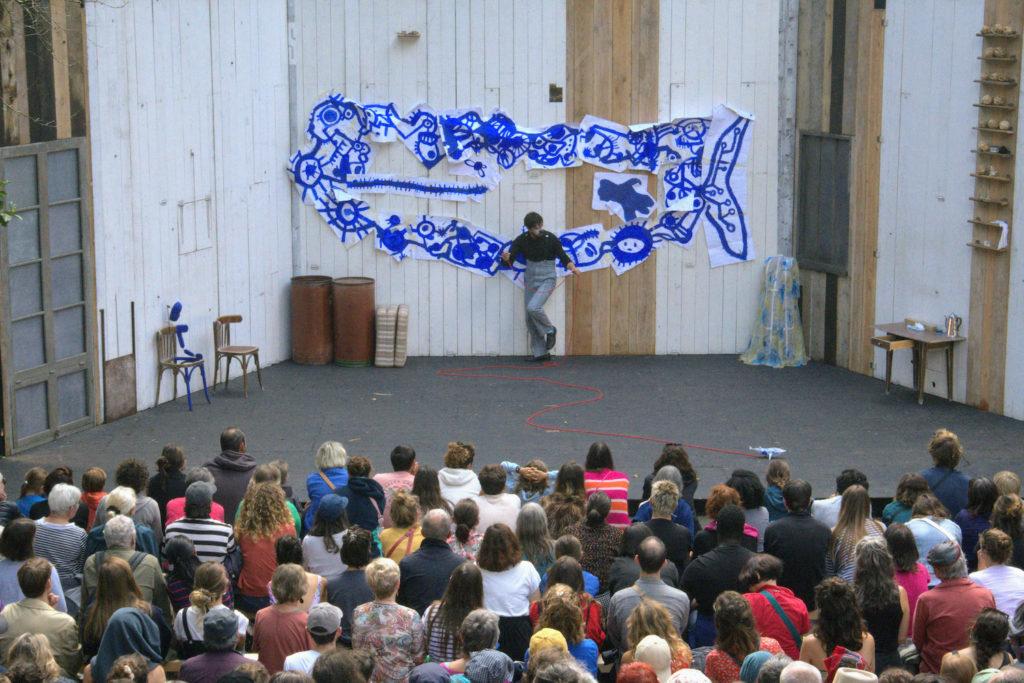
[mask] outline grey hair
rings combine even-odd
[[[780,683],[780,678],[782,670],[793,661],[789,656],[781,653],[774,655],[763,663],[755,683]]]
[[[822,679],[821,672],[813,665],[809,663],[801,661],[794,661],[787,665],[783,668],[779,678],[780,683],[822,683]]]
[[[534,683],[589,683],[596,680],[572,657],[568,656],[564,658],[538,668],[532,679]]]
[[[124,515],[131,515],[134,511],[137,501],[136,493],[132,488],[125,486],[118,486],[111,491],[105,499],[106,503],[107,514],[109,515],[113,512]]]
[[[933,565],[933,569],[937,578],[941,581],[945,581],[959,579],[968,577],[969,573],[965,557],[961,553],[961,557],[952,564],[944,566],[937,566]]]
[[[71,484],[59,483],[52,488],[48,496],[48,503],[51,513],[58,514],[64,514],[68,513],[79,504],[81,496],[81,490]]]
[[[186,489],[193,483],[200,481],[215,485],[215,480],[211,472],[207,468],[200,466],[189,468],[185,478],[185,485]]]
[[[516,523],[516,534],[522,548],[523,557],[531,562],[550,561],[554,559],[554,543],[550,536],[546,514],[543,508],[538,503],[528,503],[520,509]]]
[[[103,528],[103,535],[107,545],[108,549],[130,549],[134,548],[136,536],[136,531],[134,523],[130,517],[122,515],[118,515],[107,521]]]
[[[423,537],[436,540],[446,541],[451,531],[451,517],[445,510],[438,508],[428,511],[423,517],[421,524],[421,533]]]
[[[497,646],[499,635],[499,618],[497,614],[489,610],[481,608],[472,611],[465,617],[459,629],[459,634],[466,654],[470,655],[481,650],[492,649]]]
[[[345,467],[347,463],[347,453],[344,447],[340,442],[334,441],[327,441],[320,445],[315,456],[315,461],[316,465],[319,470],[325,470],[329,468],[338,468]]]
[[[652,493],[650,499],[650,504],[652,516],[663,517],[671,517],[675,511],[680,497],[680,489],[675,483],[667,480],[653,482],[652,487]]]
[[[684,487],[683,478],[678,468],[672,465],[665,465],[659,469],[653,478],[652,483],[660,481],[669,481],[676,484],[678,490],[682,492]]]

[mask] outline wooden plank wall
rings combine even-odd
[[[97,267],[97,306],[106,312],[105,360],[137,351],[136,385],[139,409],[153,405],[156,379],[155,332],[167,322],[168,308],[175,300],[183,301],[189,348],[212,357],[212,320],[220,314],[239,313],[244,319],[236,338],[259,346],[266,365],[289,357],[287,293],[291,269],[289,204],[292,190],[284,170],[288,157],[288,50],[285,4],[227,0],[204,4],[182,0],[138,0],[128,3],[86,3],[87,16]],[[134,301],[136,338],[132,338],[131,308]],[[164,401],[171,396],[170,382],[163,382]]]

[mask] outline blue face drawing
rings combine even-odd
[[[654,248],[653,236],[642,225],[634,224],[628,224],[621,227],[616,233],[612,239],[610,250],[613,260],[621,267],[626,267],[638,264],[646,259]]]

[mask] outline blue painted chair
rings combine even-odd
[[[193,409],[190,384],[193,372],[198,369],[201,377],[204,394],[208,403],[210,402],[205,371],[205,361],[201,353],[193,356],[177,356],[177,326],[167,326],[157,332],[158,358],[158,382],[156,390],[156,403],[159,403],[160,390],[162,375],[168,370],[172,372],[174,392],[172,397],[177,400],[177,380],[179,373],[183,376],[186,386],[189,412]]]

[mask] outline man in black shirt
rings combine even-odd
[[[555,260],[559,260],[565,268],[576,274],[580,272],[566,253],[558,237],[550,232],[543,230],[543,219],[537,212],[530,212],[523,218],[526,231],[511,242],[510,249],[501,256],[506,265],[510,266],[521,255],[526,259],[526,269],[524,275],[526,320],[529,333],[533,361],[550,361],[550,351],[555,345],[557,331],[544,311],[543,306],[554,290],[557,277]]]
[[[764,551],[783,561],[783,572],[778,582],[804,601],[809,611],[815,610],[814,589],[825,576],[826,555],[831,535],[829,527],[811,515],[812,490],[810,484],[801,480],[792,480],[783,488],[783,499],[789,515],[775,521],[768,526],[765,533]]]

